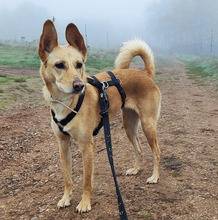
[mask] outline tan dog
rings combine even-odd
[[[76,209],[79,213],[91,210],[91,198],[93,173],[94,151],[95,145],[93,141],[93,131],[98,125],[101,119],[99,101],[99,92],[95,87],[87,83],[86,77],[90,77],[85,74],[85,62],[87,51],[83,38],[76,26],[72,23],[67,26],[66,31],[66,38],[69,44],[64,46],[59,46],[58,43],[56,30],[53,23],[48,19],[44,25],[42,34],[40,40],[38,52],[41,60],[41,65],[40,72],[45,84],[43,92],[44,96],[50,107],[55,113],[57,120],[64,119],[76,105],[80,94],[85,92],[84,100],[80,109],[74,118],[62,129],[71,135],[64,135],[59,129],[56,123],[52,120],[52,128],[57,138],[59,147],[64,177],[64,195],[57,205],[59,207],[70,206],[70,195],[72,191],[72,169],[71,138],[77,142],[82,153],[83,165],[83,190],[82,199]],[[161,97],[160,92],[153,80],[155,74],[153,57],[152,52],[145,42],[138,40],[128,41],[122,48],[115,62],[116,68],[113,72],[116,77],[120,79],[127,96],[124,108],[122,110],[124,126],[128,137],[134,146],[135,154],[135,162],[134,167],[126,172],[127,175],[136,175],[140,169],[140,157],[142,149],[138,139],[138,126],[141,121],[142,128],[154,155],[154,168],[152,176],[148,178],[147,183],[156,183],[159,177],[160,155],[160,151],[158,145],[156,128],[160,110],[160,101]],[[110,120],[120,113],[122,102],[121,97],[115,85],[107,89],[110,104],[109,111]],[[130,61],[137,55],[141,56],[147,68],[143,71],[129,69]],[[101,81],[111,80],[106,71],[95,75]],[[51,101],[50,97],[57,101]]]

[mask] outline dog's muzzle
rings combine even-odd
[[[84,88],[84,83],[80,80],[74,80],[76,81],[72,81],[74,82],[72,83],[74,91],[77,93],[83,90]]]

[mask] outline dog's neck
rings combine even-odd
[[[79,97],[79,95],[67,94],[64,93],[59,90],[56,85],[53,85],[48,91],[48,88],[46,86],[43,91],[44,96],[50,107],[55,113],[57,119],[60,120],[66,117],[72,110],[76,105]]]

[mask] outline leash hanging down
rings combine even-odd
[[[121,220],[128,220],[128,219],[124,204],[119,188],[116,176],[113,159],[113,155],[111,137],[110,129],[109,114],[108,115],[109,102],[108,97],[106,93],[106,88],[108,88],[108,84],[110,86],[116,86],[118,90],[119,91],[123,102],[122,107],[124,106],[125,102],[126,95],[123,89],[120,85],[120,81],[116,78],[112,72],[108,72],[108,73],[111,77],[112,81],[106,82],[100,82],[96,77],[92,76],[93,80],[88,80],[89,83],[95,86],[99,89],[100,101],[100,108],[101,110],[100,115],[101,113],[104,129],[104,134],[106,146],[108,157],[110,163],[111,169],[112,172],[115,185],[118,203],[119,212]]]
[[[110,130],[110,125],[108,112],[106,113],[104,113],[103,118],[104,130],[104,134],[106,146],[108,157],[110,164],[116,189],[117,198],[118,202],[118,206],[120,215],[120,219],[123,220],[128,220],[127,215],[124,204],[119,188],[116,177],[115,168],[114,170],[113,155],[112,146]]]

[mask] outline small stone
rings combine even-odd
[[[97,190],[96,190],[95,194],[96,192],[96,195],[101,195],[105,192],[101,189]]]
[[[31,218],[31,220],[39,220],[39,218],[38,217],[35,217]]]
[[[39,181],[42,180],[38,177],[35,177],[34,176],[33,181]]]

